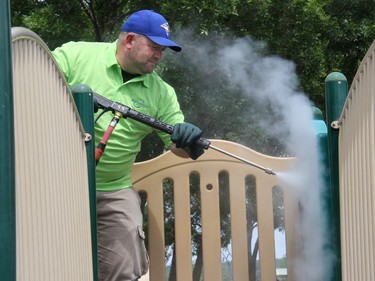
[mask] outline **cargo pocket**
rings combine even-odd
[[[137,229],[137,233],[139,237],[139,253],[140,257],[139,258],[141,275],[145,275],[148,272],[149,268],[149,257],[146,249],[144,239],[145,241],[145,234],[141,226],[138,226]]]

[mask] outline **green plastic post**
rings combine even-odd
[[[319,170],[321,190],[320,199],[322,203],[327,194],[330,183],[329,180],[329,173],[328,140],[328,131],[327,126],[323,119],[323,115],[321,110],[315,107],[313,109],[313,121],[315,128],[317,140],[318,152]],[[323,203],[320,209],[324,212],[321,215],[325,217],[327,216],[326,211],[327,207],[325,203]]]
[[[85,131],[87,135],[86,140],[86,145],[89,179],[90,212],[91,220],[91,235],[92,241],[93,261],[93,265],[94,281],[98,280],[97,253],[97,241],[96,214],[96,195],[95,172],[95,159],[94,126],[94,109],[93,96],[91,88],[84,84],[80,84],[72,87],[72,93]]]
[[[337,258],[336,264],[333,269],[334,273],[333,280],[340,281],[342,280],[341,266],[341,253],[340,230],[340,212],[339,189],[339,175],[338,144],[339,130],[332,127],[333,122],[339,120],[340,116],[348,94],[348,83],[346,77],[342,74],[338,72],[332,72],[326,77],[325,84],[326,115],[327,113],[326,119],[328,126],[328,149],[330,172],[330,195],[328,199],[330,201],[332,228],[331,246],[335,253]]]
[[[322,111],[318,108],[314,107],[313,110],[313,122],[315,127],[319,157],[319,170],[321,189],[322,193],[321,195],[321,199],[325,198],[330,183],[329,180],[329,173],[328,140],[328,131],[327,126],[323,119]],[[326,211],[326,206],[322,205],[322,210]]]
[[[12,66],[10,23],[10,5],[8,0],[0,1],[0,96],[0,160],[0,178],[1,180],[0,189],[0,272],[1,280],[11,281],[16,280],[16,230],[15,207],[15,156],[13,120],[14,113],[13,108]]]
[[[327,126],[323,119],[323,115],[321,110],[315,107],[313,109],[313,121],[315,128],[317,140],[317,144],[319,169],[319,181],[320,217],[322,218],[321,223],[321,231],[322,241],[327,241],[327,233],[326,229],[332,225],[332,213],[330,207],[331,203],[326,201],[329,197],[330,191],[330,181],[328,149],[328,131]],[[322,259],[322,267],[326,270],[323,274],[324,280],[330,280],[330,277],[334,275],[333,269],[323,266],[325,261],[326,260]]]

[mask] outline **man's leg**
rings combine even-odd
[[[140,207],[140,199],[138,193],[132,188],[121,189],[123,190],[105,192],[101,191],[97,191],[97,210],[98,254],[99,281],[130,281],[137,280],[148,271],[148,257],[144,243],[144,235],[142,227],[143,219]]]

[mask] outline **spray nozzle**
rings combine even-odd
[[[276,174],[273,170],[269,168],[266,168],[264,169],[265,173],[272,175],[276,175]]]

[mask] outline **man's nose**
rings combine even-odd
[[[158,50],[154,52],[154,57],[158,59],[159,60],[161,60],[163,57],[163,51],[162,50]]]

